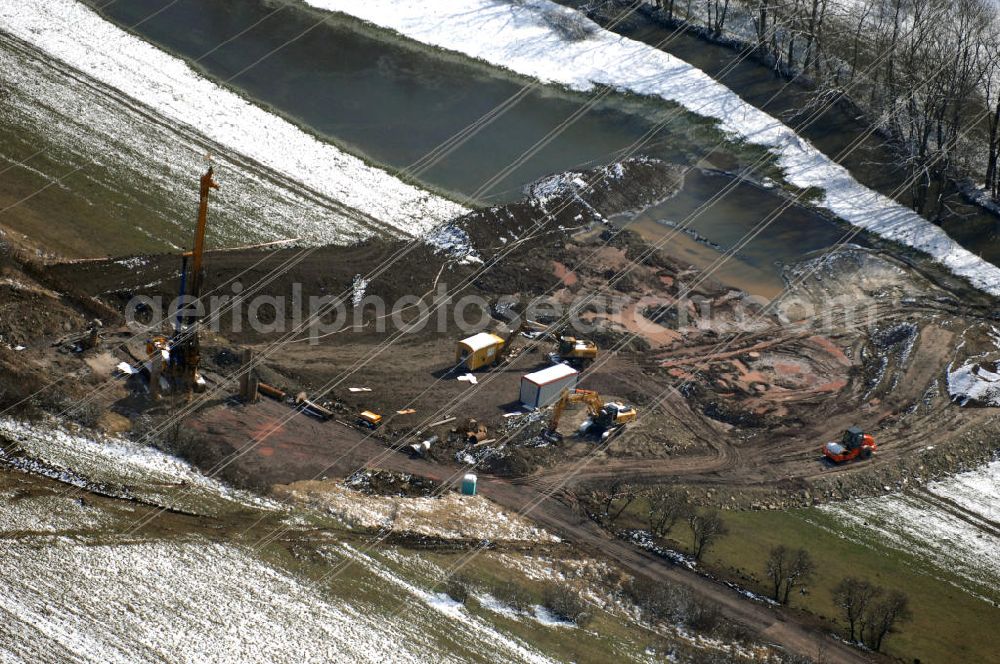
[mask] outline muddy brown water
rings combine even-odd
[[[619,215],[612,220],[617,226],[626,226],[642,235],[647,241],[661,243],[669,254],[702,270],[710,270],[714,278],[725,284],[765,298],[773,298],[783,290],[785,284],[781,276],[784,266],[800,261],[804,256],[825,250],[839,242],[850,229],[846,224],[835,223],[804,206],[788,204],[773,192],[749,183],[735,183],[732,175],[695,169],[687,174],[681,191],[675,196],[635,214]],[[751,241],[740,247],[741,240],[750,227],[732,223],[732,219],[755,219],[767,227]],[[733,189],[704,211],[703,204],[729,185]],[[722,262],[723,254],[735,250],[731,258]],[[857,244],[865,243],[859,234],[851,241]]]

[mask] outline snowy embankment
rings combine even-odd
[[[987,363],[971,362],[961,366],[954,370],[949,369],[947,376],[948,391],[951,398],[963,406],[967,405],[1000,406],[1000,372],[996,372],[997,366],[994,362]]]
[[[267,167],[306,188],[350,208],[360,216],[408,235],[418,234],[466,211],[460,205],[408,184],[304,132],[286,120],[268,112],[195,72],[189,65],[117,27],[75,0],[22,0],[0,4],[0,29],[146,106],[170,120],[187,127],[215,143]]]
[[[0,421],[0,458],[12,466],[83,488],[98,488],[109,494],[134,498],[171,508],[214,514],[225,511],[250,507],[258,509],[282,509],[280,504],[245,491],[233,489],[204,475],[187,463],[156,449],[114,436],[101,436],[95,432],[71,431],[54,421],[43,423],[29,423],[3,417]]]
[[[974,471],[962,473],[903,494],[826,505],[820,509],[835,516],[838,522],[849,525],[848,537],[905,551],[939,569],[947,576],[956,575],[971,583],[969,590],[975,594],[991,588],[994,594],[990,601],[1000,600],[995,594],[1000,585],[1000,511],[997,507],[997,498],[1000,494],[1000,460]]]
[[[448,492],[436,497],[410,497],[366,495],[348,488],[339,483],[319,481],[302,481],[287,485],[274,487],[275,494],[278,498],[312,506],[335,516],[350,525],[376,529],[386,528],[398,533],[409,533],[443,539],[540,542],[558,542],[559,538],[552,535],[516,514],[510,513],[484,498],[479,496],[470,497]]]
[[[772,149],[790,184],[825,192],[818,204],[850,223],[890,240],[919,249],[986,292],[1000,296],[1000,269],[961,247],[936,226],[896,202],[859,184],[848,172],[772,116],[741,100],[736,94],[700,70],[667,53],[603,29],[580,13],[547,0],[439,0],[431,4],[419,0],[306,0],[315,7],[352,15],[421,42],[461,53],[547,83],[555,83],[586,92],[599,85],[679,103],[692,112],[718,120],[720,129],[731,135]]]

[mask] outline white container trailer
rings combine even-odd
[[[566,364],[556,364],[545,369],[525,375],[521,378],[520,393],[520,400],[525,407],[533,409],[538,409],[553,403],[558,400],[563,390],[574,390],[577,384],[579,372]]]

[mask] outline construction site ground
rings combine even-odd
[[[945,384],[945,369],[978,347],[990,344],[990,303],[875,250],[845,247],[831,258],[804,263],[800,270],[815,268],[796,293],[802,304],[816,314],[796,321],[797,308],[762,314],[737,291],[672,262],[668,247],[644,257],[648,245],[627,231],[604,245],[609,233],[594,233],[593,206],[571,206],[562,212],[576,227],[549,228],[511,252],[496,237],[524,238],[536,212],[527,203],[475,214],[464,223],[477,251],[486,260],[503,251],[503,259],[461,292],[495,303],[503,297],[523,302],[546,292],[562,304],[594,292],[624,298],[599,313],[586,306],[582,316],[596,328],[591,335],[605,351],[579,385],[638,406],[640,420],[605,446],[568,434],[559,445],[542,445],[538,439],[541,421],[511,435],[526,419],[517,400],[521,375],[548,365],[552,342],[516,336],[511,359],[500,367],[476,373],[477,385],[456,379],[467,372],[454,369],[455,342],[465,334],[449,315],[440,329],[435,315],[420,333],[400,333],[369,308],[359,326],[317,334],[319,343],[311,343],[308,330],[289,334],[296,322],[289,317],[273,334],[233,330],[226,316],[205,346],[207,374],[220,379],[238,368],[238,348],[249,347],[264,355],[259,377],[293,395],[302,391],[333,407],[342,423],[317,424],[302,416],[283,418],[282,435],[307,440],[319,454],[322,438],[351,440],[363,434],[352,429],[359,410],[370,409],[387,417],[384,426],[366,438],[372,445],[404,446],[436,433],[443,442],[431,453],[436,462],[452,461],[461,446],[447,440],[455,427],[471,417],[485,423],[497,443],[496,458],[516,457],[526,481],[575,487],[614,478],[649,482],[676,477],[694,485],[745,486],[792,495],[806,491],[818,498],[830,489],[828,479],[879,476],[872,486],[885,486],[885,475],[916,469],[924,451],[935,459],[948,451],[941,430],[955,434],[977,426],[991,411],[953,405]],[[207,283],[224,284],[236,279],[251,288],[289,258],[301,261],[259,292],[291,298],[292,284],[301,284],[303,296],[339,293],[394,252],[395,245],[372,241],[368,246],[303,250],[222,252],[210,255]],[[46,272],[55,283],[76,284],[108,306],[120,308],[134,294],[173,296],[176,257],[161,255],[135,267],[124,261],[57,264]],[[481,266],[462,264],[423,246],[364,290],[392,304],[405,295],[433,293],[439,284],[458,285]],[[882,444],[876,462],[833,467],[821,461],[818,448],[853,423],[876,435]],[[222,402],[197,416],[207,422],[236,418],[255,434],[276,411],[272,404],[240,408]],[[686,283],[697,285],[681,305],[688,311],[687,327],[678,331],[672,303]],[[261,463],[254,472],[239,472],[259,485],[284,474]],[[642,258],[623,281],[607,288],[606,275],[628,266],[636,256]],[[590,469],[569,475],[574,460],[595,454],[603,460]],[[216,426],[216,436],[243,445],[238,428]],[[510,327],[500,314],[482,324],[503,336]],[[580,413],[565,420],[562,433],[571,434]],[[476,236],[476,229],[489,226],[493,240]],[[754,503],[760,500],[752,491],[741,494]],[[276,453],[272,461],[280,469],[284,456]],[[241,409],[265,411],[260,416],[243,414]]]
[[[405,248],[399,241],[372,240],[357,246],[216,251],[207,257],[206,285],[232,296],[236,280],[246,295],[302,297],[359,293],[392,302],[414,294],[428,302],[441,286],[492,304],[480,327],[507,334],[511,312],[542,294],[563,305],[596,293],[614,297],[609,306],[584,306],[578,311],[601,350],[597,363],[583,372],[580,386],[637,406],[640,419],[607,441],[574,435],[583,411],[568,412],[557,443],[542,435],[548,412],[530,413],[517,402],[521,375],[550,365],[551,339],[517,335],[511,357],[499,367],[476,372],[474,384],[455,365],[455,343],[466,334],[449,315],[415,332],[400,334],[374,309],[367,309],[356,328],[317,331],[315,345],[294,315],[263,317],[275,330],[236,329],[228,313],[201,342],[208,393],[151,403],[140,381],[113,376],[118,362],[138,364],[145,341],[137,326],[125,326],[121,315],[136,295],[172,298],[177,290],[177,255],[39,264],[8,257],[5,272],[11,305],[26,315],[3,318],[1,361],[10,377],[3,396],[8,406],[52,374],[67,376],[63,401],[21,404],[50,411],[76,399],[94,401],[93,425],[111,430],[153,431],[177,408],[191,409],[182,426],[160,431],[162,444],[229,482],[267,493],[294,482],[347,477],[364,468],[381,468],[454,485],[475,460],[482,494],[515,511],[526,510],[537,523],[645,574],[689,583],[726,606],[727,612],[787,645],[798,643],[807,652],[817,633],[769,609],[746,603],[735,591],[674,568],[610,536],[576,508],[579,494],[613,482],[680,484],[698,501],[743,509],[800,505],[887,491],[967,465],[992,453],[992,409],[957,405],[948,393],[947,372],[971,357],[997,353],[991,300],[912,256],[900,260],[884,247],[847,246],[784,269],[785,281],[797,284],[798,305],[767,312],[732,284],[724,284],[672,258],[669,243],[655,249],[635,233],[614,233],[606,217],[668,196],[678,187],[677,170],[663,163],[634,162],[617,186],[585,199],[557,181],[545,196],[469,214],[449,230],[468,239],[467,247],[419,245],[407,251],[390,270],[366,282],[357,281]],[[837,467],[822,460],[820,447],[856,423],[880,441],[876,459]],[[234,399],[240,352],[246,347],[257,352],[259,380],[287,392],[289,399],[245,404]],[[331,410],[335,416],[324,422],[298,411],[291,401],[301,391]],[[105,320],[99,347],[80,352],[72,346],[93,317]],[[460,427],[471,417],[488,426],[486,442],[466,443]],[[357,425],[357,414],[366,409],[381,413],[386,421],[374,432]],[[428,458],[416,458],[407,448],[436,434]],[[853,661],[858,656],[845,646],[837,661]],[[608,279],[628,267],[625,278]]]

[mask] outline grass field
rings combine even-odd
[[[723,514],[730,533],[707,552],[702,566],[755,592],[767,594],[763,568],[770,549],[779,544],[807,550],[816,564],[817,572],[805,595],[795,593],[791,602],[793,607],[806,610],[841,628],[831,596],[832,588],[844,577],[853,576],[867,579],[888,589],[900,589],[909,596],[913,619],[886,640],[883,651],[906,662],[918,660],[922,663],[973,662],[997,661],[1000,639],[995,628],[1000,622],[1000,608],[989,600],[966,591],[964,579],[913,554],[886,546],[876,537],[863,538],[853,529],[842,524],[831,514],[814,509],[783,511],[727,512]],[[689,551],[689,534],[685,525],[679,523],[670,534],[669,547]],[[618,527],[643,526],[639,518],[645,506],[636,505],[617,523]]]

